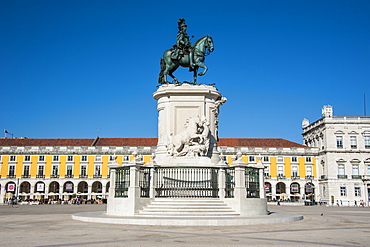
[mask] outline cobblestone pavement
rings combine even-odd
[[[268,225],[213,227],[193,227],[116,225],[80,222],[72,219],[71,214],[79,212],[104,211],[107,205],[22,205],[12,208],[5,205],[0,205],[0,246],[144,246],[261,246],[370,246],[370,208],[355,207],[293,206],[269,206],[269,210],[275,212],[289,212],[304,215],[304,220],[291,223]]]

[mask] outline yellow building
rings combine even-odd
[[[87,200],[93,200],[100,201],[107,198],[110,184],[109,179],[109,170],[108,165],[114,160],[121,164],[132,159],[134,153],[140,154],[143,158],[144,163],[148,163],[155,152],[158,138],[98,138],[92,139],[38,139],[18,138],[14,139],[4,138],[0,139],[0,203],[5,203],[9,198],[17,197],[21,200],[62,201],[77,197]],[[251,165],[261,162],[265,167],[265,187],[268,200],[281,200],[290,201],[315,200],[315,189],[317,185],[316,166],[317,149],[309,147],[282,139],[221,138],[218,143],[218,149],[226,163],[231,164],[235,156],[240,153],[244,162]]]

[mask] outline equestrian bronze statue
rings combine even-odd
[[[173,78],[174,83],[178,84],[180,83],[177,78],[173,74],[173,72],[176,71],[179,66],[184,67],[188,67],[189,71],[193,71],[194,75],[194,80],[193,84],[196,84],[197,79],[197,75],[202,76],[207,72],[208,68],[203,62],[205,61],[205,57],[214,51],[214,46],[212,37],[207,35],[197,40],[193,46],[186,31],[187,26],[185,23],[185,19],[181,18],[178,22],[178,32],[176,44],[171,48],[165,51],[160,61],[160,66],[161,70],[159,76],[158,84],[166,84],[171,83],[167,79],[167,75]],[[199,67],[203,68],[203,71],[198,74]]]

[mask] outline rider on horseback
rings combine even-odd
[[[177,37],[177,41],[175,45],[173,47],[174,49],[171,58],[175,60],[180,60],[184,55],[189,54],[189,59],[190,67],[196,66],[195,65],[193,61],[193,47],[191,43],[188,35],[186,32],[187,25],[185,24],[185,20],[186,19],[180,18],[178,22],[178,29],[179,29]]]

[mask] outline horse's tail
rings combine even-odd
[[[164,73],[166,66],[163,58],[161,58],[160,63],[160,71],[158,81],[159,84],[164,84],[165,82],[165,75]]]

